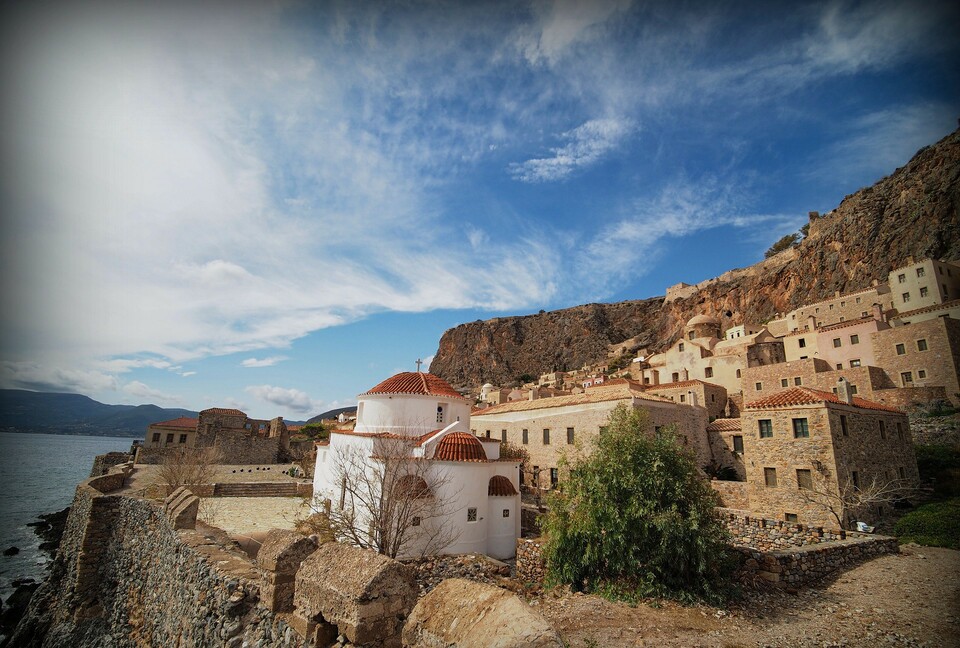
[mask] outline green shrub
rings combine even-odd
[[[960,498],[956,497],[948,500],[926,504],[903,516],[895,526],[894,533],[902,543],[913,542],[921,545],[960,549]]]
[[[595,441],[591,454],[573,464],[561,490],[551,495],[549,511],[543,522],[548,580],[551,584],[567,583],[612,597],[630,600],[640,597],[660,596],[682,600],[719,600],[725,593],[730,563],[726,529],[715,512],[718,497],[699,475],[692,458],[669,433],[652,438],[646,413],[620,406],[611,415],[609,425]]]

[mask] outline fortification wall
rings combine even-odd
[[[259,589],[257,568],[243,553],[229,551],[195,530],[174,530],[158,502],[132,497],[116,492],[123,484],[124,474],[118,469],[111,473],[79,484],[59,550],[49,578],[33,598],[26,616],[17,629],[12,645],[97,647],[104,646],[176,645],[294,647],[304,646],[304,639],[263,606],[258,605]]]
[[[131,454],[124,452],[112,452],[101,455],[97,455],[94,459],[93,466],[91,470],[90,477],[95,477],[107,474],[111,468],[117,465],[125,463],[131,460]]]

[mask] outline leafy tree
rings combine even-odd
[[[784,236],[771,246],[765,253],[765,258],[771,257],[778,253],[788,249],[797,245],[800,238],[800,235],[796,233],[792,233]]]
[[[321,422],[316,422],[314,423],[308,423],[302,426],[299,432],[304,435],[313,440],[325,440],[329,439],[330,433],[330,426]]]
[[[568,477],[551,497],[550,508],[544,520],[545,541],[544,548],[549,583],[569,583],[574,587],[625,598],[661,596],[686,600],[720,598],[726,584],[726,576],[732,564],[729,558],[726,530],[715,511],[719,499],[698,472],[693,459],[670,433],[651,436],[647,413],[620,405],[611,413],[609,425],[594,442],[591,454],[572,463]]]

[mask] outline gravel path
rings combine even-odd
[[[884,556],[861,565],[834,580],[792,595],[779,592],[755,593],[727,611],[703,606],[684,607],[668,603],[659,608],[642,605],[633,608],[592,596],[571,594],[547,595],[530,602],[550,620],[571,646],[655,646],[664,647],[699,646],[725,648],[764,646],[783,648],[814,646],[829,648],[869,646],[914,646],[945,647],[960,646],[960,551],[905,545],[899,555]]]

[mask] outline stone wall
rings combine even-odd
[[[778,520],[774,520],[751,516],[748,511],[727,509],[717,509],[730,533],[734,546],[741,546],[763,551],[770,551],[795,546],[803,546],[846,539],[848,534],[842,530],[826,530],[822,527],[788,523]]]
[[[123,452],[112,452],[101,455],[97,455],[94,459],[93,465],[89,477],[95,477],[107,474],[112,467],[130,461],[132,457],[129,453]]]
[[[765,529],[757,524],[758,531],[750,537],[759,538],[764,535],[771,540],[778,535],[777,541],[785,542],[792,535],[809,539],[817,536],[817,542],[781,549],[768,549],[736,545],[732,548],[740,555],[740,566],[736,574],[738,579],[749,582],[759,579],[786,588],[794,588],[810,584],[839,571],[844,571],[864,561],[883,554],[900,552],[897,539],[883,536],[866,536],[846,537],[817,530],[803,529],[788,530],[773,523]],[[517,540],[517,579],[532,583],[543,583],[546,571],[542,551],[542,539],[521,539]]]
[[[532,583],[543,583],[546,575],[545,563],[542,554],[542,538],[519,538],[517,542],[516,563],[516,573],[519,580]]]
[[[723,506],[733,509],[749,509],[749,496],[746,482],[736,481],[726,481],[713,479],[709,482],[711,487],[720,496]]]
[[[944,386],[927,386],[925,387],[899,388],[873,390],[873,400],[899,409],[906,410],[938,401],[950,399]]]
[[[743,559],[739,576],[755,577],[785,588],[795,588],[815,582],[829,575],[849,569],[866,560],[888,553],[899,553],[899,547],[896,538],[878,536],[852,538],[790,549],[766,552],[744,548],[737,548]]]
[[[932,320],[895,327],[871,334],[878,365],[887,370],[896,387],[943,386],[947,396],[956,405],[960,405],[960,384],[957,379],[960,366],[960,321],[949,318],[937,318]]]

